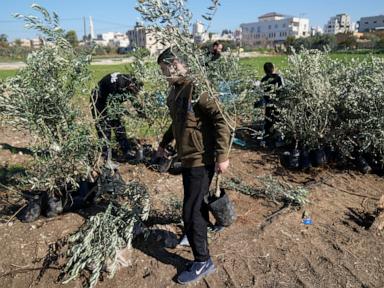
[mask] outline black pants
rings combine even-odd
[[[210,257],[209,255],[207,233],[207,225],[209,221],[209,212],[207,204],[204,201],[204,197],[209,191],[209,187],[214,174],[214,166],[204,166],[206,167],[183,168],[182,176],[183,176],[184,195],[183,212],[184,229],[192,249],[195,260],[200,262],[207,261]]]
[[[128,140],[126,131],[125,127],[120,118],[114,119],[110,119],[105,113],[97,111],[96,112],[92,110],[93,117],[97,120],[96,124],[96,128],[99,139],[104,139],[108,141],[103,148],[103,155],[107,157],[108,150],[110,143],[112,139],[112,132],[114,132],[117,141],[123,153],[126,154],[130,148],[132,143]]]
[[[264,128],[266,136],[269,137],[273,135],[274,131],[274,124],[279,121],[278,117],[279,113],[277,109],[274,105],[267,105],[267,107],[265,109],[265,124]]]

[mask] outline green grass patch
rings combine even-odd
[[[131,70],[131,66],[128,64],[116,64],[114,65],[93,65],[91,66],[92,74],[94,80],[94,84],[95,84],[104,76],[110,73],[116,72],[125,73],[129,73]]]
[[[258,75],[261,77],[264,75],[263,67],[264,63],[268,62],[272,62],[275,66],[278,72],[279,71],[280,71],[287,67],[288,59],[289,58],[285,55],[273,55],[269,56],[261,56],[250,58],[244,58],[240,60],[241,65],[246,69],[249,70],[256,70]]]
[[[287,67],[288,63],[288,56],[284,55],[272,55],[270,56],[260,56],[252,58],[244,58],[240,60],[241,65],[247,69],[255,69],[260,77],[264,74],[263,70],[263,66],[265,62],[270,62],[274,63],[278,71],[282,71]],[[128,64],[114,64],[110,65],[92,65],[91,67],[94,85],[98,82],[101,78],[109,73],[115,72],[128,73],[131,71],[131,66]],[[344,60],[349,60],[353,58],[362,59],[365,57],[369,57],[370,54],[362,54],[340,53],[332,53],[331,57]],[[8,77],[16,75],[17,70],[0,70],[0,79],[4,79]],[[375,54],[375,56],[384,57],[384,54]]]
[[[18,70],[0,70],[0,79],[4,79],[8,77],[12,77],[12,76],[16,75],[17,71]]]

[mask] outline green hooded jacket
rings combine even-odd
[[[181,83],[172,85],[167,101],[170,112],[172,123],[161,141],[160,146],[164,148],[175,139],[176,141],[176,149],[183,166],[187,168],[213,165],[227,160],[230,143],[231,134],[230,129],[220,111],[217,102],[209,97],[208,93],[203,93],[197,103],[193,104],[191,103],[194,88],[191,82],[185,81]]]

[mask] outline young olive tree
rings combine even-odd
[[[339,73],[335,75],[336,81],[339,88],[336,109],[338,116],[337,120],[334,124],[333,137],[333,141],[337,142],[343,154],[349,156],[353,156],[357,153],[369,154],[371,156],[377,158],[383,163],[384,161],[384,112],[384,60],[380,57],[369,56],[363,59],[353,59],[348,62],[343,63],[343,66]]]
[[[81,180],[86,179],[96,182],[94,187],[98,202],[105,210],[88,219],[82,227],[65,241],[68,245],[68,262],[62,266],[62,281],[67,282],[84,274],[88,275],[85,285],[93,288],[107,266],[110,277],[116,272],[118,251],[130,247],[135,234],[135,230],[141,222],[147,219],[149,211],[149,194],[147,188],[138,182],[131,182],[127,184],[110,169],[100,165],[99,160],[103,140],[98,139],[94,130],[95,124],[84,112],[73,104],[75,97],[90,93],[90,69],[91,53],[78,54],[66,39],[64,30],[59,27],[59,16],[53,12],[52,16],[46,9],[34,4],[32,8],[41,13],[43,20],[33,16],[16,15],[26,22],[28,28],[36,29],[45,36],[43,46],[29,55],[26,62],[26,67],[20,70],[15,77],[7,79],[0,87],[0,118],[11,126],[29,131],[34,141],[32,166],[28,171],[26,179],[34,190],[54,193],[71,192]],[[97,179],[92,179],[95,170],[98,174]]]
[[[168,84],[161,73],[157,63],[148,59],[141,57],[137,57],[132,65],[133,75],[143,83],[143,86],[137,95],[128,97],[131,103],[136,103],[135,107],[138,107],[138,113],[134,114],[130,114],[129,120],[127,122],[131,131],[136,131],[138,127],[146,127],[144,135],[150,134],[154,132],[159,135],[166,130],[169,126],[170,121],[168,109],[166,102],[168,88]]]
[[[249,77],[243,79],[239,77],[242,74],[234,74],[240,71],[239,58],[232,55],[228,57],[224,56],[222,60],[217,63],[210,62],[210,57],[206,50],[202,49],[200,45],[194,43],[191,32],[192,24],[192,14],[186,5],[186,0],[139,0],[136,8],[140,13],[143,19],[148,25],[148,29],[154,32],[158,42],[170,46],[176,55],[185,63],[188,68],[188,77],[194,84],[196,88],[196,97],[193,102],[198,101],[199,96],[204,92],[208,93],[212,100],[217,102],[222,109],[222,113],[229,127],[234,131],[236,127],[235,121],[237,116],[234,104],[243,103],[245,98],[245,92],[252,81],[248,81]],[[211,5],[209,6],[206,14],[201,17],[206,21],[205,26],[208,28],[212,19],[220,4],[218,0],[211,0]],[[229,101],[224,101],[220,104],[220,91],[226,90],[221,94],[232,94],[225,100],[232,99]]]
[[[93,127],[83,112],[72,104],[73,97],[89,92],[90,71],[89,66],[91,60],[90,53],[78,54],[66,39],[64,31],[59,25],[59,18],[57,14],[51,14],[45,9],[37,5],[31,7],[42,15],[43,21],[35,16],[16,15],[17,18],[24,20],[27,28],[34,29],[44,35],[44,46],[28,55],[25,68],[20,69],[15,77],[8,78],[2,85],[0,96],[0,113],[3,120],[10,125],[25,130],[29,131],[34,141],[33,154],[34,158],[33,166],[28,172],[28,181],[32,186],[33,190],[43,191],[60,192],[70,187],[75,187],[81,178],[88,178],[97,165],[99,146],[92,130]]]
[[[304,50],[299,53],[295,53],[289,57],[289,63],[288,68],[284,71],[285,81],[285,85],[280,90],[278,94],[277,105],[280,112],[279,119],[277,127],[287,138],[292,140],[294,144],[311,149],[316,149],[321,145],[329,142],[336,113],[335,108],[337,91],[338,87],[334,85],[334,75],[337,73],[340,63],[331,59],[328,54],[317,50]]]

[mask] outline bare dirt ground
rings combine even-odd
[[[368,230],[377,201],[384,192],[384,179],[375,175],[362,175],[356,172],[325,169],[304,173],[285,171],[279,164],[277,157],[269,153],[236,149],[231,156],[232,167],[228,175],[238,177],[248,184],[256,183],[255,176],[272,175],[293,184],[307,185],[311,193],[309,197],[310,203],[300,210],[285,209],[274,215],[282,206],[264,199],[252,198],[233,191],[228,191],[236,206],[238,218],[235,224],[212,237],[210,250],[218,272],[191,286],[196,287],[353,287],[384,287],[384,234],[375,234]],[[53,267],[46,272],[40,282],[36,280],[49,244],[76,230],[85,221],[81,215],[71,213],[52,219],[42,218],[35,223],[24,224],[14,218],[6,222],[22,203],[8,210],[10,200],[5,195],[10,192],[0,187],[0,213],[5,214],[0,225],[0,287],[81,287],[80,280],[64,285],[57,283],[58,270]],[[183,267],[187,259],[193,259],[189,248],[177,249],[165,249],[162,243],[151,237],[146,241],[140,238],[134,242],[132,267],[120,269],[114,278],[101,280],[97,287],[113,288],[120,287],[178,287],[173,278]],[[138,179],[147,184],[151,192],[153,210],[158,211],[166,208],[172,198],[182,200],[182,185],[180,176],[163,175],[149,170],[145,167],[122,164],[120,170],[125,180]],[[28,145],[27,137],[12,130],[0,128],[0,143],[6,143],[0,151],[0,166],[3,172],[13,165],[25,163],[29,159],[22,149]],[[303,225],[301,221],[303,210],[309,211],[314,225]],[[168,224],[168,228],[180,236],[181,230],[174,224]]]

